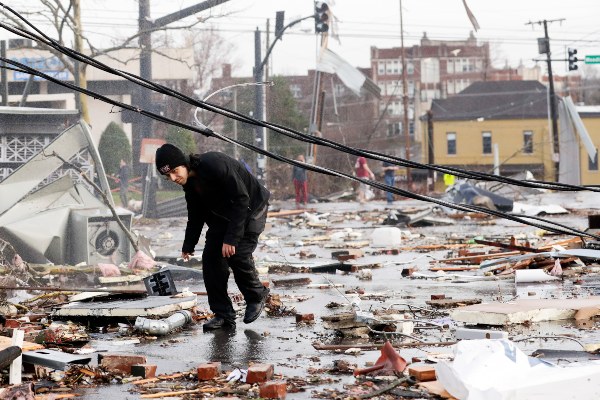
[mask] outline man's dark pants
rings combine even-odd
[[[202,256],[203,270],[203,277],[207,293],[210,308],[215,315],[233,323],[236,315],[230,298],[227,293],[229,274],[229,268],[233,272],[235,281],[247,304],[261,302],[265,294],[266,290],[260,281],[254,263],[252,254],[257,246],[259,236],[265,227],[267,213],[265,209],[250,218],[246,224],[244,236],[235,248],[235,255],[228,258],[222,257],[223,233],[208,230],[205,246]]]

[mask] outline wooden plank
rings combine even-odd
[[[45,348],[43,345],[31,342],[25,341],[23,341],[22,347],[22,351],[25,352],[25,351],[40,350]],[[3,350],[11,346],[11,342],[12,342],[11,338],[4,336],[0,336],[0,350]]]
[[[523,254],[519,251],[512,251],[510,252],[505,252],[481,255],[450,258],[430,261],[430,263],[439,263],[462,262],[466,263],[466,261],[472,261],[472,263],[477,263],[478,265],[481,261],[489,259],[506,257],[516,255]]]
[[[449,299],[429,300],[425,303],[435,308],[440,308],[444,309],[476,304],[479,304],[483,301],[480,299],[473,298],[471,299]]]
[[[331,351],[340,350],[346,350],[352,348],[358,348],[362,350],[380,350],[383,346],[383,344],[368,344],[334,345],[328,345],[316,342],[312,346],[317,350]],[[405,348],[435,347],[436,346],[449,346],[453,345],[457,343],[456,341],[449,341],[447,342],[418,342],[406,343],[392,344],[393,347],[398,349]]]
[[[478,239],[474,239],[475,243],[502,248],[519,251],[528,252],[534,252],[536,253],[546,251],[541,249],[535,248],[525,246],[521,246],[514,244],[507,244],[499,242],[490,241]]]
[[[419,382],[433,381],[436,380],[436,376],[435,369],[432,365],[418,365],[409,367],[408,371],[410,376],[412,376]]]
[[[304,209],[300,209],[296,210],[284,210],[268,212],[267,215],[269,217],[282,217],[293,216],[302,214],[307,211]]]
[[[428,392],[446,399],[457,400],[453,396],[449,394],[439,381],[435,380],[436,381],[423,382],[419,383],[418,386],[428,391]]]
[[[156,377],[144,379],[139,380],[131,382],[131,384],[140,385],[155,382],[162,380],[174,379],[179,378],[185,375],[187,375],[183,373],[174,373],[176,374],[166,375],[161,375]]]
[[[429,268],[429,271],[433,271],[434,272],[438,271],[451,272],[470,271],[474,270],[478,270],[481,269],[477,266],[473,267],[465,266],[464,267],[458,266],[447,266],[445,267],[433,267]]]

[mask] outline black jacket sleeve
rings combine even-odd
[[[190,201],[190,197],[188,193],[185,193],[188,212],[188,218],[185,233],[184,244],[183,242],[182,251],[184,253],[193,253],[196,245],[198,243],[203,227],[204,223],[198,210],[198,205],[194,204]]]

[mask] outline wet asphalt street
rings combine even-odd
[[[356,260],[362,263],[382,263],[382,268],[372,269],[372,280],[360,280],[357,273],[269,274],[262,277],[269,280],[309,277],[312,284],[335,284],[344,286],[337,288],[317,288],[301,286],[290,288],[272,287],[272,292],[280,295],[285,305],[301,313],[315,313],[315,325],[297,325],[293,316],[276,318],[263,315],[253,323],[245,326],[239,317],[237,327],[232,331],[203,333],[201,324],[189,326],[182,331],[148,342],[129,344],[113,336],[96,334],[91,344],[99,351],[113,351],[147,355],[148,363],[158,365],[158,374],[193,370],[198,364],[210,361],[221,361],[223,370],[235,367],[247,368],[250,361],[275,364],[275,373],[288,377],[307,377],[310,368],[331,368],[335,360],[343,359],[362,367],[378,358],[379,351],[365,351],[357,355],[314,350],[313,342],[332,343],[336,340],[332,331],[324,328],[320,317],[350,309],[349,303],[356,298],[343,293],[347,290],[360,287],[370,297],[359,302],[360,309],[365,311],[387,308],[394,304],[407,304],[423,306],[433,293],[455,298],[480,298],[484,301],[507,300],[514,298],[517,292],[513,280],[471,282],[465,279],[450,279],[441,276],[431,279],[402,277],[402,267],[411,266],[419,273],[435,277],[435,273],[427,271],[431,260],[444,258],[449,251],[420,252],[407,250],[397,255],[370,255]],[[331,262],[331,248],[324,248],[322,244],[300,245],[303,240],[340,231],[354,231],[357,240],[368,239],[371,232],[378,225],[364,218],[378,212],[385,216],[387,205],[382,200],[363,205],[353,202],[311,204],[310,208],[318,213],[329,213],[322,218],[336,220],[323,228],[312,228],[302,224],[291,226],[286,219],[270,219],[256,255],[259,266],[267,262],[300,263]],[[537,229],[506,220],[495,220],[493,224],[461,220],[454,225],[417,228],[400,228],[420,237],[402,240],[402,248],[408,248],[422,244],[443,244],[449,241],[478,236],[508,238],[512,235],[522,235],[533,238]],[[173,218],[156,222],[134,223],[134,228],[150,238],[158,256],[178,256],[185,225],[185,218]],[[594,213],[600,204],[596,195],[575,195],[553,194],[531,200],[536,204],[559,204],[577,212],[550,218],[580,229],[587,228],[587,213]],[[580,330],[570,320],[511,327],[508,331],[510,337],[518,340],[530,336],[567,334],[587,343],[600,342],[600,336],[595,329]],[[85,399],[136,399],[140,395],[130,393],[131,384],[108,386],[85,390]],[[517,343],[527,354],[539,348],[581,349],[575,341],[534,339]],[[569,282],[546,290],[539,289],[536,293],[550,297],[586,296],[593,288],[596,277],[588,277],[592,289],[577,288]],[[404,349],[399,352],[406,360],[432,352],[451,353],[451,347],[433,348],[424,346],[416,349]],[[433,330],[422,338],[428,341],[452,341],[454,336],[447,330]],[[194,291],[204,291],[201,280],[176,281],[177,288],[188,287]],[[423,208],[426,204],[414,201],[396,201],[392,207],[399,209]],[[336,382],[326,384],[328,388],[354,382],[352,375],[331,375]],[[311,398],[311,390],[322,391],[324,386],[307,386],[304,393],[288,394],[289,399]],[[289,209],[294,205],[288,202],[274,203],[271,208]],[[315,254],[315,258],[301,259],[297,256],[300,250]],[[332,302],[344,304],[345,308],[330,309],[324,306]],[[199,307],[208,309],[206,298],[199,296]],[[237,293],[237,288],[231,278],[230,292]],[[467,277],[477,272],[460,272]],[[337,215],[345,215],[345,219],[333,218]],[[366,344],[367,338],[358,341]]]

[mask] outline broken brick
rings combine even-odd
[[[358,249],[346,249],[348,250],[344,250],[332,252],[332,257],[335,258],[340,261],[344,261],[358,258],[363,257],[364,254],[362,250]]]
[[[287,392],[286,381],[269,381],[260,385],[259,390],[259,395],[261,398],[276,399],[285,399]]]
[[[219,376],[221,367],[221,362],[212,362],[208,363],[202,364],[197,367],[197,372],[198,380],[201,381],[212,380]]]
[[[121,372],[127,374],[131,374],[131,369],[133,365],[140,364],[145,364],[147,360],[145,356],[130,354],[99,354],[99,365],[109,371],[117,372]]]
[[[445,299],[445,294],[432,294],[431,296],[431,300],[438,300]]]
[[[131,368],[131,375],[141,377],[142,379],[146,379],[155,377],[157,368],[157,365],[151,364],[136,364],[138,365],[133,365]]]
[[[21,326],[22,320],[12,319],[6,319],[6,320],[4,323],[5,328],[18,328]]]
[[[254,364],[248,368],[246,382],[251,384],[254,383],[265,382],[269,380],[273,376],[274,372],[274,366],[271,364]]]
[[[285,287],[298,286],[303,286],[307,285],[311,283],[311,279],[307,277],[303,277],[301,278],[293,278],[287,279],[273,280],[273,283],[275,287],[279,287],[283,286]]]
[[[314,321],[314,315],[313,313],[303,314],[298,313],[295,315],[296,319],[296,323],[313,323]]]

